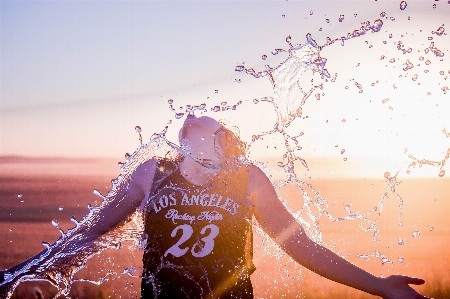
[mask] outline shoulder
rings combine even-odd
[[[266,175],[262,169],[257,166],[252,164],[253,165],[249,165],[249,180],[247,193],[251,201],[255,204],[257,204],[259,200],[268,196],[271,196],[276,194],[273,186],[267,175]]]
[[[177,167],[179,163],[177,162],[166,159],[158,159],[154,158],[146,161],[137,166],[135,172],[134,170],[133,177],[136,179],[142,177],[148,178],[148,175],[152,175],[152,178],[156,171],[157,172],[168,172],[172,171],[177,168]]]
[[[145,176],[151,173],[154,173],[158,165],[158,161],[160,160],[155,159],[151,159],[149,160],[144,162],[138,165],[133,173],[133,179],[138,180],[143,178],[143,176]]]
[[[159,168],[159,159],[150,159],[138,165],[134,171],[131,176],[131,184],[138,187],[146,194],[151,188],[154,178],[156,170]]]
[[[252,164],[246,167],[248,167],[249,177],[249,183],[253,183],[270,182],[269,178],[267,176],[261,168],[256,165]]]
[[[175,172],[179,167],[180,161],[174,161],[170,159],[159,159],[155,158],[147,161],[143,163],[138,166],[133,174],[132,180],[140,187],[145,194],[146,194],[158,187],[162,181]]]

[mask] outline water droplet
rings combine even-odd
[[[401,263],[405,262],[404,261],[404,258],[402,257],[398,257],[398,261]]]
[[[341,121],[342,123],[346,123],[346,119],[342,119]]]
[[[253,101],[255,104],[259,103],[259,100],[257,99],[253,99]]]
[[[338,20],[340,21],[338,22],[342,22],[344,19],[344,15],[340,15]]]
[[[416,81],[418,77],[418,74],[414,74],[412,77],[412,81]]]
[[[22,198],[22,194],[18,194],[17,196],[18,198]]]
[[[277,55],[279,53],[283,51],[283,49],[275,49],[271,51],[272,56],[273,55]]]
[[[289,43],[291,42],[291,37],[289,34],[286,38],[286,42]]]
[[[321,98],[320,93],[316,93],[315,96],[317,100],[320,100],[320,96]]]
[[[218,92],[217,88],[215,91],[216,95]]]
[[[53,221],[51,222],[54,227],[58,227],[59,225],[58,221],[54,219],[55,220],[51,220]]]
[[[223,106],[227,105],[227,102],[221,102],[222,107]]]
[[[168,102],[168,104],[172,105],[173,104],[173,100],[171,99],[169,99]]]
[[[392,264],[392,260],[391,262],[388,258],[385,257],[382,257],[381,259],[381,263],[382,265],[387,264]]]
[[[384,175],[384,176],[387,180],[390,176],[390,172],[385,172]]]
[[[438,177],[444,177],[445,173],[445,170],[441,169],[438,175],[440,176]]]
[[[434,230],[434,227],[430,227],[429,230],[432,231]]]
[[[432,31],[432,34],[435,34],[439,36],[443,35],[445,30],[444,27],[440,26],[442,27],[439,27],[436,31]]]
[[[403,226],[403,222],[399,222],[398,225],[399,226]]]
[[[282,14],[282,18],[285,18],[285,14]]]
[[[343,158],[343,161],[347,161],[347,158]]]
[[[345,153],[345,149],[341,149],[341,154]]]
[[[235,67],[235,71],[240,72],[244,71],[245,69],[246,68],[242,65],[238,65]]]
[[[395,17],[392,17],[391,15],[390,19],[391,21],[395,21]]]
[[[386,16],[386,13],[385,12],[381,12],[380,14],[380,18],[381,16],[382,18]]]
[[[432,8],[433,7],[434,10],[436,8],[436,4],[433,4]]]
[[[328,19],[324,20],[327,22],[325,23],[330,23],[330,20]]]
[[[389,34],[389,38],[392,38],[394,36],[391,34]]]
[[[135,130],[137,133],[141,133],[142,131],[141,127],[140,126],[136,126],[135,129]]]
[[[400,8],[401,10],[405,10],[407,6],[407,5],[406,1],[402,1],[400,4]]]
[[[61,206],[57,209],[60,211],[63,211],[64,207],[65,206]]]
[[[357,13],[356,14],[355,12],[354,17],[357,17]]]
[[[418,231],[413,231],[412,236],[414,237],[418,237],[420,234],[420,232]]]
[[[73,216],[70,216],[70,221],[73,222],[78,225],[79,222],[78,221],[75,216],[71,215]]]
[[[219,112],[221,110],[220,106],[216,106],[211,109],[213,112]]]
[[[267,55],[262,55],[261,59],[262,57],[262,60],[266,60],[267,59]]]
[[[313,15],[313,10],[310,10],[310,15]]]
[[[404,242],[402,238],[399,238],[398,241],[398,245],[404,245]]]
[[[180,112],[182,113],[176,113],[175,116],[176,119],[181,119],[184,115],[184,113]]]

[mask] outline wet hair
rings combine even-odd
[[[242,141],[239,136],[239,130],[236,126],[231,126],[227,121],[223,120],[219,120],[218,123],[222,125],[222,129],[220,130],[223,134],[220,134],[220,140],[222,148],[222,153],[224,157],[225,161],[232,161],[238,159],[244,159],[246,155],[246,149],[247,145],[246,142]]]

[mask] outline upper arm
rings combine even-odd
[[[153,159],[143,163],[136,168],[129,178],[120,183],[112,194],[108,196],[100,207],[95,218],[97,219],[97,223],[94,228],[90,231],[90,234],[95,235],[103,234],[116,226],[126,220],[129,216],[135,212],[148,192],[150,192],[157,165],[157,160]]]
[[[150,192],[158,162],[156,159],[151,159],[139,165],[133,173],[130,182],[131,186],[135,188],[144,196],[149,192]]]
[[[254,214],[256,219],[266,233],[280,245],[283,245],[294,237],[295,239],[302,238],[307,238],[303,228],[286,208],[279,199],[275,190],[272,184],[266,175],[257,166],[251,166],[250,171],[250,175],[248,191],[249,200],[254,204]]]

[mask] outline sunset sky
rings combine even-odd
[[[242,139],[249,141],[252,136],[272,129],[275,122],[274,108],[268,103],[253,104],[253,99],[274,95],[268,78],[257,79],[234,71],[235,66],[243,63],[248,68],[263,70],[266,63],[274,67],[287,56],[283,53],[273,56],[270,52],[276,48],[287,48],[285,37],[291,35],[293,44],[304,43],[306,34],[310,32],[319,45],[325,44],[327,36],[336,38],[358,29],[364,21],[374,22],[382,11],[386,13],[381,31],[327,47],[321,53],[328,61],[326,66],[331,74],[338,73],[336,82],[326,84],[319,102],[312,94],[303,108],[304,119],[297,119],[289,128],[289,132],[305,134],[299,141],[303,148],[298,155],[324,168],[334,169],[349,167],[358,173],[366,173],[405,170],[409,162],[408,153],[420,159],[442,161],[450,146],[449,139],[441,132],[445,128],[450,131],[450,108],[447,95],[441,88],[449,85],[450,67],[448,61],[450,44],[447,32],[441,36],[431,33],[444,24],[450,10],[448,2],[409,1],[405,10],[399,10],[399,1],[277,1],[0,1],[0,156],[106,157],[121,160],[126,152],[133,152],[139,143],[135,125],[142,126],[144,140],[148,140],[152,133],[161,131],[170,120],[168,138],[175,140],[182,120],[176,120],[166,101],[173,99],[175,108],[206,103],[209,116],[226,119],[240,128]],[[255,157],[281,158],[283,151],[276,144],[280,144],[281,136],[271,136],[253,146],[251,154]],[[242,100],[236,111],[214,113],[209,110],[223,102],[232,105]],[[433,42],[445,55],[442,59],[424,51]],[[436,176],[439,171],[434,167],[424,167],[420,174]],[[396,48],[400,39],[413,52],[404,54]],[[410,72],[402,71],[407,58],[416,66]],[[361,83],[363,92],[359,93],[355,82]],[[417,81],[410,80],[415,72],[419,75]],[[385,61],[380,61],[380,55],[386,55]],[[346,157],[348,164],[341,164]]]

